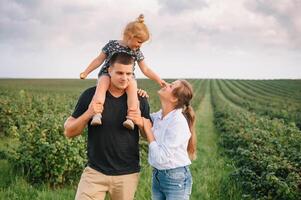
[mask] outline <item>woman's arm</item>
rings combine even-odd
[[[144,124],[143,122],[144,129],[147,139],[149,143],[149,151],[150,159],[154,162],[159,164],[160,165],[170,162],[174,157],[174,153],[177,149],[178,148],[187,142],[190,136],[189,134],[190,134],[188,126],[186,121],[180,121],[178,120],[174,121],[168,125],[168,128],[164,130],[164,133],[159,130],[159,134],[164,134],[164,139],[159,144],[156,140],[152,131],[152,128],[150,120],[144,119],[143,120]]]
[[[149,144],[149,155],[152,162],[157,163],[160,165],[167,163],[172,159],[172,152],[171,154],[169,147],[168,149],[168,144],[159,144],[155,139],[154,134],[152,130],[152,124],[150,120],[148,119],[143,118],[143,126],[146,137]]]
[[[94,70],[100,66],[104,61],[106,58],[106,54],[103,52],[101,52],[88,66],[84,71],[84,72],[81,73],[80,76],[81,79],[85,79],[88,75],[89,74]]]
[[[145,118],[142,118],[143,124],[142,123],[143,127],[144,133],[149,144],[154,141],[155,141],[154,135],[152,131],[152,124],[150,120]]]
[[[166,85],[166,82],[160,78],[157,74],[148,67],[144,60],[142,60],[138,62],[138,65],[140,69],[143,73],[146,76],[152,80],[156,82],[162,87]]]

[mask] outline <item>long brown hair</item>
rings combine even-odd
[[[195,127],[195,114],[194,110],[190,104],[190,102],[193,97],[193,89],[191,85],[188,81],[184,80],[179,80],[181,84],[172,91],[173,95],[178,99],[176,106],[176,108],[183,108],[183,113],[188,123],[191,134],[191,136],[188,143],[187,151],[191,160],[195,160],[196,158],[197,147],[197,143]]]

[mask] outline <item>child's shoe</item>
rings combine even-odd
[[[132,120],[128,119],[127,120],[123,122],[123,126],[127,128],[127,129],[134,130],[134,126],[135,126]]]
[[[101,125],[102,124],[101,117],[102,119],[102,115],[99,113],[97,114],[95,114],[92,119],[91,124],[91,125],[96,126],[97,125]]]

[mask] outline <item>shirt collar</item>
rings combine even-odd
[[[164,120],[166,120],[170,118],[175,115],[180,114],[182,114],[182,108],[178,108],[180,109],[175,109],[170,112],[163,118],[162,117],[162,108],[159,112],[159,119]]]

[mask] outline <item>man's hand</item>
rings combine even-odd
[[[139,96],[149,98],[149,97],[148,93],[144,90],[140,89],[138,89],[137,92]]]
[[[103,109],[103,104],[100,103],[93,100],[92,99],[91,103],[90,103],[87,112],[88,110],[89,115],[91,115],[91,117],[98,113],[102,113]]]
[[[103,105],[92,100],[88,108],[82,115],[77,118],[75,118],[71,116],[67,119],[64,125],[64,134],[67,136],[65,137],[71,138],[75,137],[83,133],[83,131],[90,119],[97,113],[98,113],[102,112],[103,108]]]

